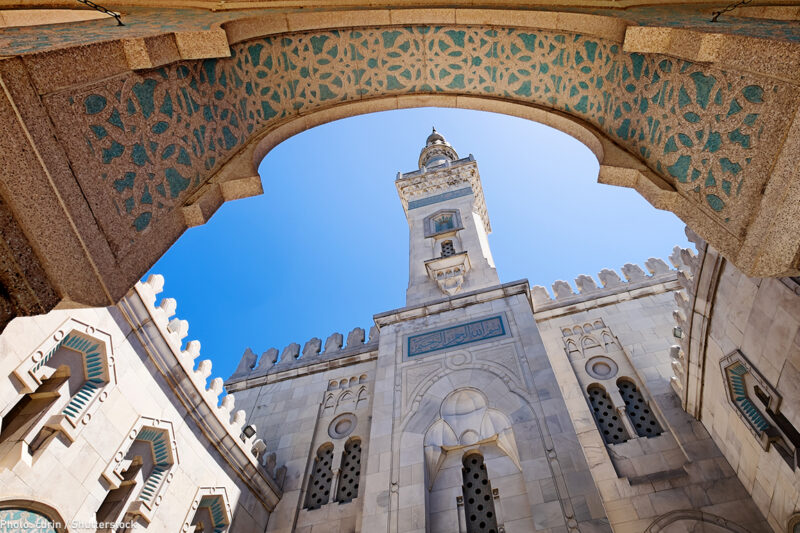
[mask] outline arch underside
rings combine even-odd
[[[591,149],[600,161],[600,182],[633,187],[658,208],[669,209],[749,275],[782,275],[797,270],[797,239],[789,199],[800,193],[791,182],[793,143],[800,143],[800,126],[792,123],[800,96],[791,68],[785,76],[771,65],[743,68],[741,58],[725,56],[730,33],[687,52],[686,47],[704,33],[674,33],[668,28],[627,27],[622,19],[592,14],[458,10],[409,10],[402,24],[392,24],[393,11],[338,12],[331,21],[305,13],[306,21],[260,15],[231,22],[233,12],[220,13],[215,24],[206,12],[192,11],[181,24],[195,24],[197,31],[162,33],[182,25],[169,18],[181,10],[165,13],[163,27],[148,19],[132,28],[131,38],[77,48],[39,49],[20,36],[16,42],[31,90],[41,97],[41,113],[48,116],[63,154],[61,168],[41,156],[67,219],[58,231],[73,231],[88,262],[59,249],[67,239],[51,239],[33,211],[16,211],[45,267],[59,293],[77,302],[95,305],[117,300],[187,228],[205,222],[224,201],[262,192],[256,164],[273,145],[298,132],[325,122],[367,112],[432,105],[495,111],[543,122],[575,136]],[[96,59],[99,66],[47,72],[60,62]],[[75,37],[76,27],[67,27],[46,37],[60,47]],[[783,29],[782,40],[751,42],[791,48],[794,34]],[[96,29],[86,39],[108,38],[108,30],[95,21],[80,24]],[[73,263],[68,277],[51,263]],[[790,65],[798,50],[784,49]],[[34,128],[25,143],[41,140]],[[9,85],[7,96],[23,91]],[[764,33],[764,25],[745,28]],[[15,190],[4,192],[13,203]]]
[[[353,113],[369,112],[369,100],[414,95],[481,97],[553,110],[571,116],[624,148],[672,186],[680,196],[735,241],[740,241],[751,215],[746,206],[762,188],[786,127],[773,109],[798,98],[796,87],[775,81],[769,84],[755,77],[654,54],[624,53],[619,42],[571,33],[454,25],[369,28],[297,33],[251,40],[231,47],[231,57],[182,62],[46,96],[44,100],[62,133],[79,182],[96,182],[98,172],[106,185],[86,187],[117,257],[124,257],[134,245],[131,236],[147,231],[184,203],[226,161],[255,137],[292,118],[349,103],[362,103]],[[517,114],[513,106],[505,106],[511,114]],[[376,101],[374,109],[386,108]]]

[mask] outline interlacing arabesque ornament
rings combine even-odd
[[[774,111],[768,119],[766,110],[795,95],[792,88],[776,84],[765,86],[755,78],[661,56],[622,52],[619,45],[591,37],[542,31],[451,26],[413,27],[314,32],[259,39],[233,46],[231,58],[180,63],[111,82],[105,81],[67,98],[85,139],[82,158],[99,160],[116,210],[137,231],[145,231],[160,214],[178,205],[256,132],[285,117],[364,98],[421,93],[481,95],[540,105],[567,113],[591,123],[646,162],[648,166],[738,234],[747,220],[734,208],[746,192],[757,187],[746,179],[768,166],[772,154],[770,142],[781,134]],[[48,100],[53,107],[63,96]]]

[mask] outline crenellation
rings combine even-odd
[[[580,293],[582,294],[598,290],[595,280],[589,275],[581,274],[575,280],[576,285]]]
[[[261,370],[266,371],[272,366],[276,364],[279,360],[279,353],[278,349],[273,347],[262,353],[260,360],[255,370],[260,372]]]
[[[347,337],[347,341],[346,348],[351,348],[355,346],[364,344],[365,336],[365,332],[363,328],[357,327],[350,331]]]
[[[673,249],[672,252],[668,257],[669,260],[675,269],[679,269],[685,266],[683,260],[681,256],[681,252],[682,248],[676,245]]]
[[[200,342],[187,341],[189,323],[176,315],[176,299],[162,297],[164,278],[153,274],[110,309],[61,310],[32,320],[47,338],[25,353],[28,329],[14,329],[11,371],[26,386],[23,392],[0,389],[1,404],[0,479],[16,483],[9,493],[22,493],[65,465],[85,481],[73,495],[46,494],[72,517],[85,513],[126,519],[139,513],[151,530],[241,532],[428,531],[665,531],[678,521],[687,532],[710,522],[730,531],[791,531],[800,519],[795,473],[800,467],[797,396],[800,360],[788,345],[800,336],[800,278],[754,279],[743,276],[692,232],[686,234],[700,252],[674,247],[668,263],[658,258],[577,276],[574,281],[556,280],[549,289],[522,281],[500,284],[488,246],[488,218],[473,157],[466,166],[434,128],[420,157],[420,171],[400,177],[397,185],[410,226],[410,270],[406,307],[373,315],[373,326],[316,338],[257,353],[247,347],[229,381],[213,376],[211,360],[200,360]],[[458,283],[439,283],[438,273],[458,269]],[[144,469],[149,441],[158,468]],[[90,325],[99,313],[107,334]],[[52,408],[35,402],[53,394]],[[736,509],[723,515],[716,501]]]
[[[235,372],[236,374],[249,372],[255,367],[257,359],[257,355],[248,347],[245,351]]]
[[[232,413],[235,406],[235,394],[226,394],[220,403],[219,408],[222,412],[224,417],[230,417],[231,413]]]
[[[246,349],[236,369],[229,379],[229,384],[245,378],[249,379],[253,377],[283,372],[318,362],[322,362],[358,354],[367,351],[376,350],[379,341],[380,333],[377,324],[370,327],[368,340],[365,341],[365,328],[357,327],[350,331],[347,336],[347,344],[343,346],[344,336],[337,332],[328,336],[323,346],[321,339],[316,337],[309,339],[301,348],[299,343],[291,343],[280,352],[275,348],[271,348],[262,354],[259,359],[250,348]]]
[[[380,331],[379,327],[376,325],[374,325],[370,328],[368,340],[367,342],[371,344],[373,343],[377,343],[379,341]]]
[[[287,346],[283,350],[280,357],[279,364],[283,364],[290,363],[294,360],[298,359],[300,355],[300,345],[297,343],[292,343]]]
[[[531,297],[535,306],[544,305],[553,302],[546,288],[539,285],[537,285],[530,288]]]
[[[329,353],[338,351],[342,349],[343,343],[343,335],[337,332],[330,335],[327,339],[325,343],[324,348],[323,355],[328,355]]]
[[[552,287],[557,300],[565,299],[575,295],[572,288],[568,282],[562,280],[558,280],[553,283]]]
[[[650,274],[650,275],[655,276],[663,274],[669,273],[670,269],[666,262],[659,258],[655,258],[651,257],[645,262],[645,266]]]
[[[189,363],[193,366],[194,360],[200,355],[201,345],[200,341],[196,340],[192,340],[187,343],[185,349],[181,353],[184,357],[188,359]]]
[[[194,362],[200,354],[201,343],[196,340],[189,341],[184,349],[180,350],[183,340],[188,336],[189,322],[175,316],[177,301],[173,298],[162,298],[156,307],[156,295],[163,291],[164,277],[159,275],[151,275],[147,282],[138,284],[137,287],[153,319],[164,331],[165,337],[179,361],[184,367],[207,403],[237,442],[242,443],[242,449],[246,451],[246,455],[258,465],[252,444],[258,437],[256,433],[243,441],[237,438],[246,422],[246,412],[242,410],[236,411],[231,419],[231,413],[234,408],[235,402],[233,394],[227,394],[219,401],[225,389],[223,377],[216,377],[208,381],[212,373],[212,361],[208,359],[199,362],[196,369],[193,369]],[[259,358],[251,349],[247,347],[236,370],[235,374],[247,374],[253,371]],[[294,343],[284,348],[284,354],[291,359],[299,358],[299,345]],[[262,356],[262,362],[267,361],[274,365],[275,361],[271,351],[277,356],[277,350],[271,349]],[[307,348],[313,351],[314,347],[319,345],[319,339],[311,339],[307,344]]]
[[[219,402],[218,400],[220,395],[223,391],[224,387],[223,386],[224,383],[221,377],[217,377],[212,379],[206,391],[208,395],[210,401],[213,406],[217,406]]]
[[[302,357],[306,358],[316,356],[320,354],[321,344],[321,339],[314,337],[305,343],[302,352]]]
[[[604,288],[611,288],[619,286],[623,283],[620,278],[618,274],[613,270],[609,269],[603,269],[598,273],[598,277],[600,280]]]
[[[628,282],[632,282],[644,280],[646,277],[645,272],[638,265],[630,263],[626,263],[621,269]]]
[[[212,361],[209,359],[205,359],[200,362],[195,370],[195,374],[201,377],[201,380],[205,389],[205,383],[207,379],[211,374],[212,368]]]
[[[530,295],[536,308],[543,306],[549,307],[568,304],[601,298],[605,295],[612,295],[624,291],[629,291],[645,287],[651,284],[667,282],[674,274],[680,276],[680,272],[669,268],[666,262],[657,258],[649,258],[645,263],[649,275],[638,265],[630,263],[625,264],[621,269],[626,279],[622,280],[617,272],[611,269],[602,269],[597,276],[603,286],[598,286],[594,278],[585,274],[578,275],[574,281],[578,290],[577,294],[568,282],[561,280],[555,281],[552,285],[553,297],[544,286],[534,286],[530,288]],[[677,259],[672,264],[683,265],[682,260],[676,263],[680,255],[680,248],[676,246],[669,260]]]

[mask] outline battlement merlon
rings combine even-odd
[[[638,265],[630,263],[625,264],[620,270],[624,277],[620,276],[614,269],[602,269],[597,276],[601,283],[599,285],[592,276],[581,274],[575,278],[576,292],[567,281],[557,280],[552,285],[552,297],[545,287],[537,285],[530,290],[536,313],[551,311],[562,308],[571,308],[577,305],[586,305],[590,301],[599,300],[623,293],[634,293],[644,295],[658,286],[663,286],[662,290],[678,290],[683,268],[688,266],[693,257],[693,252],[676,246],[669,258],[675,269],[670,268],[666,262],[658,258],[650,258],[644,263],[649,275]]]
[[[474,198],[473,210],[481,217],[486,234],[491,233],[491,228],[477,164],[472,153],[467,157],[452,161],[448,161],[441,165],[430,168],[422,168],[418,170],[406,173],[398,173],[395,183],[407,218],[409,209],[429,205],[438,201],[447,199],[449,194],[457,193],[464,194],[472,194]]]
[[[264,383],[281,380],[281,375],[287,372],[293,376],[303,372],[313,373],[319,370],[314,367],[322,367],[331,364],[336,364],[377,350],[380,332],[378,326],[371,326],[368,337],[363,328],[357,327],[350,331],[346,338],[339,332],[332,333],[323,344],[320,338],[315,337],[305,342],[302,348],[299,343],[291,343],[280,351],[276,348],[270,348],[259,356],[249,348],[246,349],[235,371],[224,383],[225,387],[229,392],[252,386],[256,383]]]
[[[163,291],[164,277],[152,274],[145,283],[139,282],[123,298],[117,306],[126,317],[141,345],[147,353],[157,370],[182,391],[177,395],[186,410],[209,439],[211,444],[249,485],[267,510],[271,513],[281,496],[285,467],[275,469],[274,458],[270,460],[263,453],[266,448],[255,427],[251,437],[241,438],[247,419],[245,410],[235,410],[235,397],[229,394],[220,400],[224,381],[219,377],[210,380],[212,364],[208,359],[200,361],[195,368],[195,361],[200,355],[200,343],[196,339],[183,344],[188,334],[189,322],[175,317],[177,302],[171,298],[162,298],[156,306],[157,296]]]

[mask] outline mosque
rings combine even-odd
[[[800,182],[796,179],[800,137],[800,10],[791,0],[704,4],[665,0],[655,6],[632,0],[498,2],[350,0],[220,0],[106,2],[34,0],[0,0],[0,437],[0,532],[33,533],[145,530],[157,532],[506,533],[800,533]],[[424,106],[460,107],[508,114],[550,125],[583,142],[599,160],[599,182],[633,188],[653,205],[681,217],[696,250],[675,248],[666,261],[654,258],[543,287],[499,279],[490,249],[491,225],[475,157],[461,157],[438,131],[427,137],[415,169],[397,175],[396,189],[409,226],[409,275],[405,308],[375,311],[373,325],[243,356],[233,376],[215,376],[159,274],[138,280],[182,233],[209,220],[222,203],[263,193],[256,165],[278,143],[313,126],[361,113]]]

